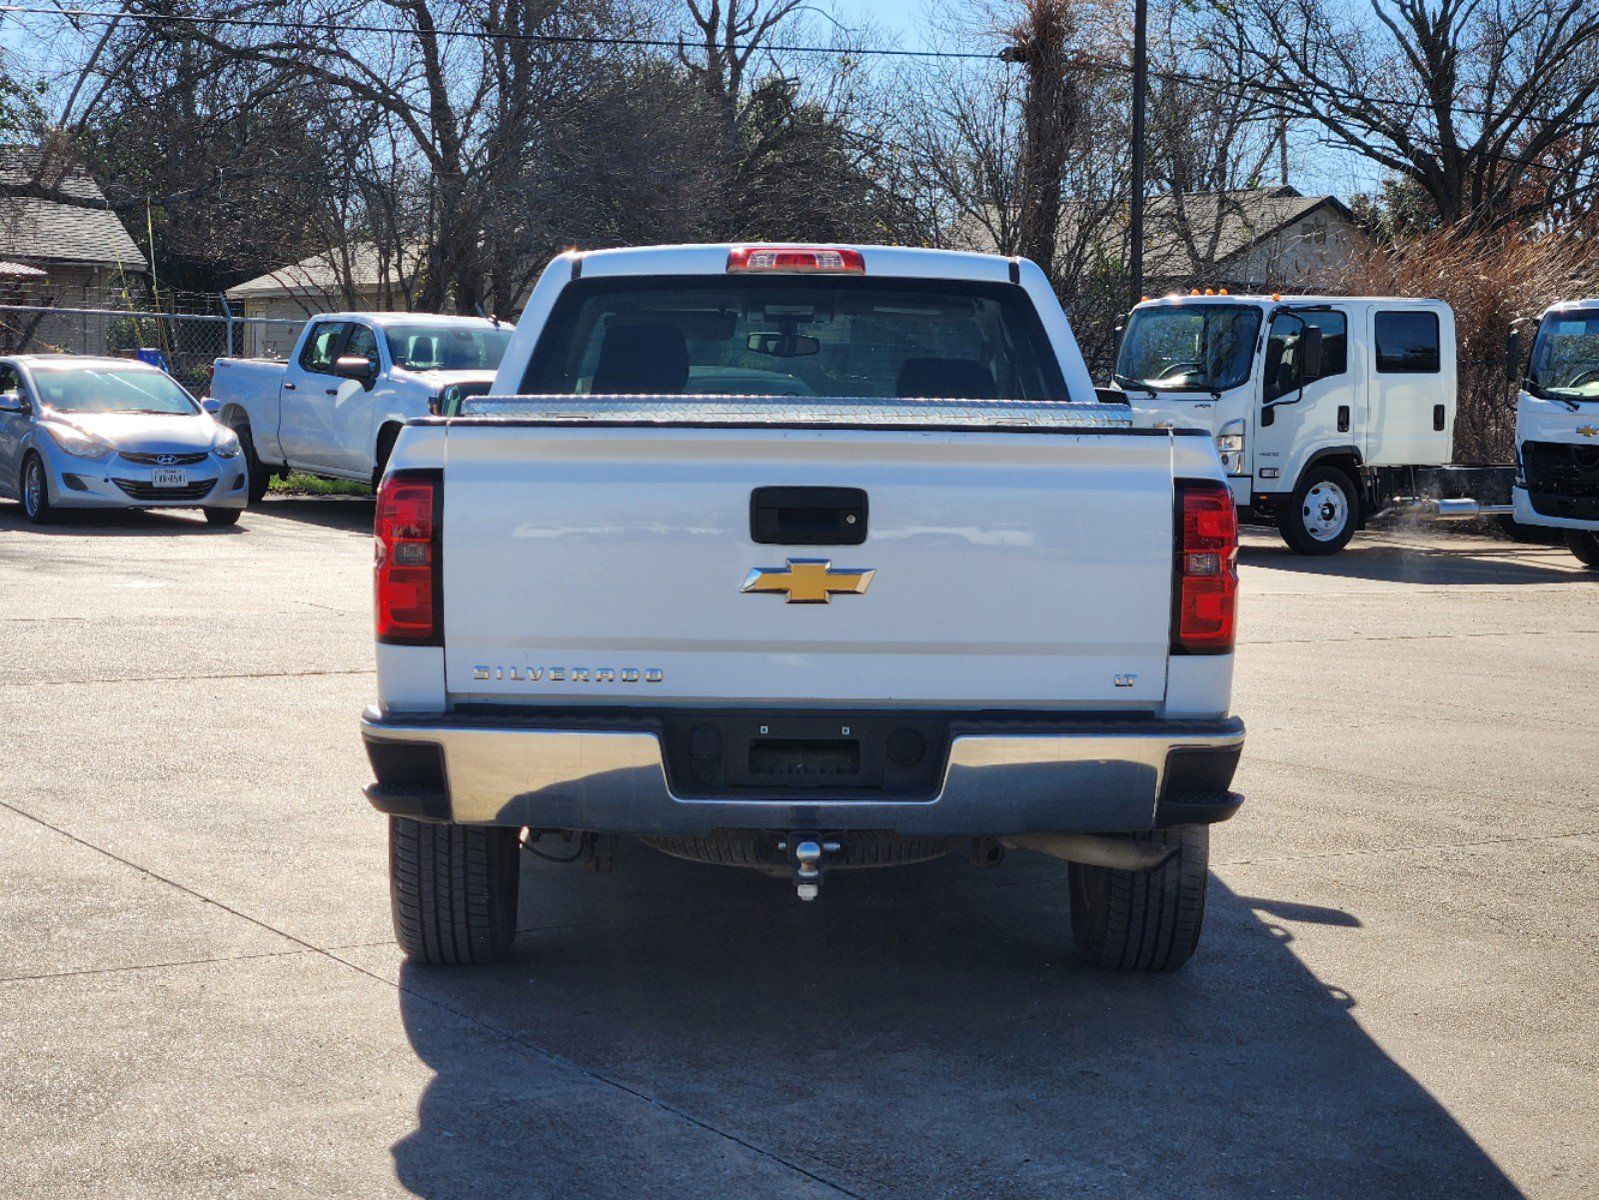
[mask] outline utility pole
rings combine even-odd
[[[1145,168],[1145,108],[1148,77],[1147,48],[1147,0],[1135,0],[1135,16],[1133,62],[1132,129],[1132,170],[1129,231],[1130,247],[1129,267],[1132,303],[1138,303],[1143,293],[1143,263]]]

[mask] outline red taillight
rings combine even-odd
[[[771,247],[743,246],[730,249],[727,265],[728,272],[798,272],[821,273],[865,273],[864,257],[857,250],[842,248],[810,247]]]
[[[439,524],[442,493],[442,474],[433,470],[398,470],[384,477],[378,492],[375,520],[375,619],[377,639],[382,642],[408,644],[439,644],[441,631]]]
[[[1177,588],[1173,626],[1173,651],[1179,653],[1228,653],[1234,649],[1236,625],[1238,525],[1233,498],[1226,484],[1206,482],[1181,482],[1178,486],[1176,566]]]

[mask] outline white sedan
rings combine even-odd
[[[46,523],[56,509],[199,507],[212,524],[233,524],[239,519],[248,495],[247,470],[237,437],[165,372],[134,360],[61,355],[28,355],[0,358],[0,495],[18,499],[30,522]]]

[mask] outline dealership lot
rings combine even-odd
[[[1238,785],[1250,802],[1213,835],[1211,913],[1195,962],[1170,978],[1104,976],[1066,962],[1065,865],[1017,853],[996,872],[960,861],[831,880],[819,904],[800,906],[786,883],[625,850],[614,875],[527,861],[518,957],[504,968],[454,973],[404,967],[390,940],[383,824],[358,794],[368,775],[354,720],[374,691],[369,625],[369,502],[275,498],[226,529],[183,515],[123,516],[32,530],[0,503],[0,715],[7,732],[0,771],[0,1188],[5,1197],[546,1196],[1584,1196],[1599,1188],[1599,958],[1599,740],[1599,580],[1562,549],[1404,527],[1364,536],[1335,560],[1296,559],[1265,531],[1247,533],[1236,706],[1251,728]]]

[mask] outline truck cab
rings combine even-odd
[[[1572,552],[1589,567],[1599,567],[1599,302],[1599,298],[1562,303],[1543,312],[1517,398],[1516,446],[1517,476],[1512,495],[1517,522],[1561,529]],[[1519,353],[1512,349],[1512,360],[1519,366]]]
[[[1238,508],[1276,520],[1288,546],[1302,554],[1329,554],[1342,549],[1367,517],[1404,495],[1420,494],[1414,468],[1449,464],[1452,454],[1457,374],[1453,312],[1441,301],[1409,298],[1228,295],[1224,293],[1171,296],[1141,303],[1131,312],[1119,350],[1114,380],[1145,423],[1209,429],[1215,439]]]

